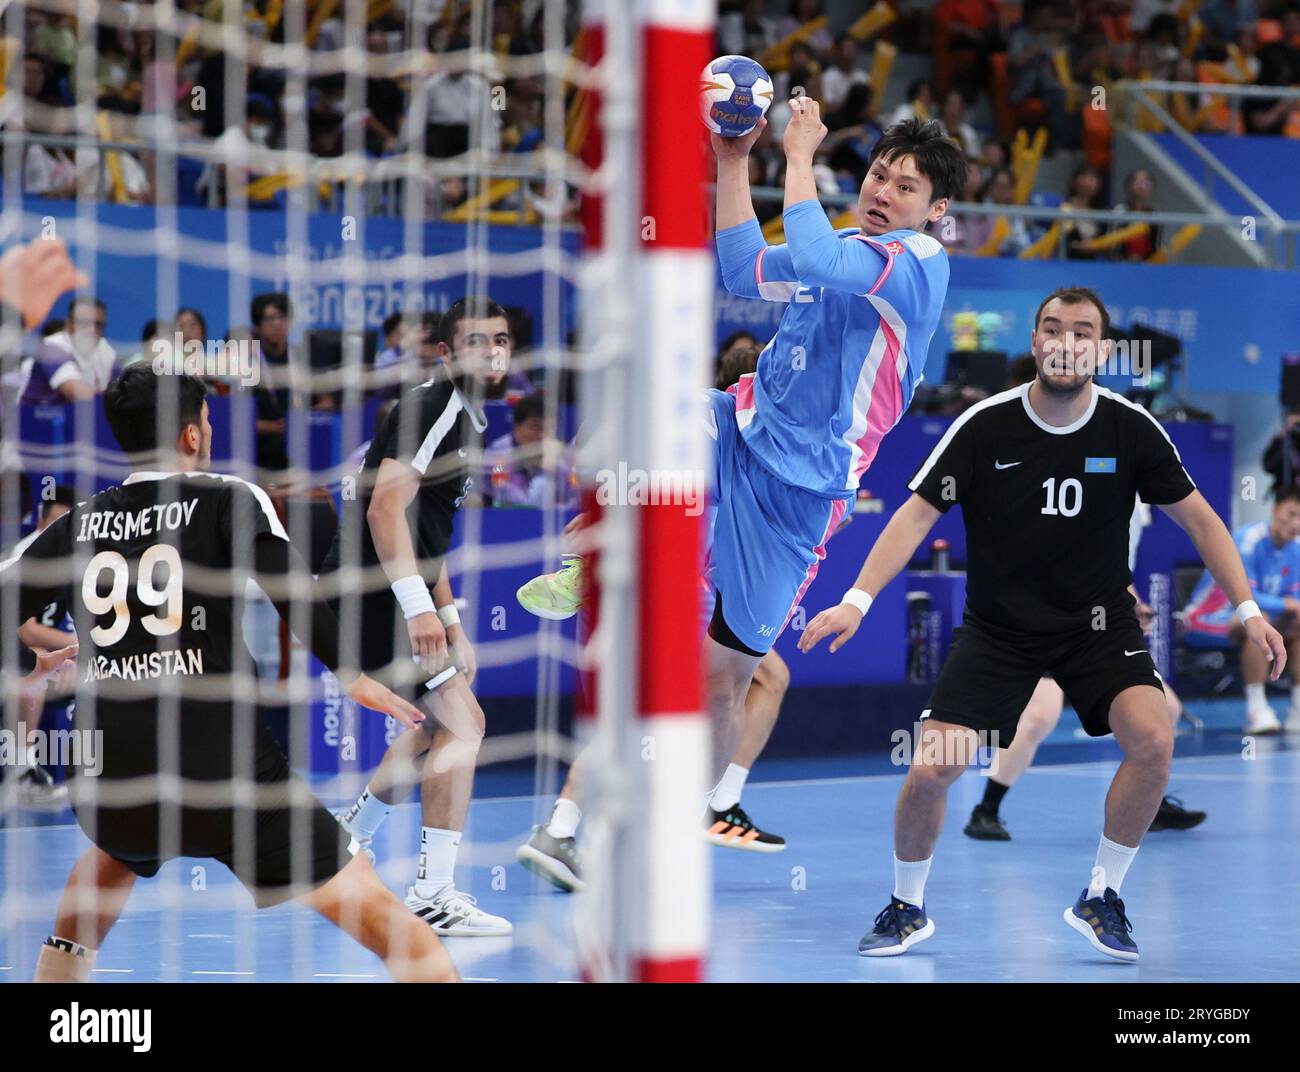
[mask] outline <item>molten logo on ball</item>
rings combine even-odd
[[[767,72],[757,62],[747,57],[730,55],[717,58],[707,65],[701,76],[701,113],[706,126],[713,132],[725,137],[738,137],[750,132],[766,112],[772,101],[773,87]]]

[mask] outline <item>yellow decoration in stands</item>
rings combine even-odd
[[[323,24],[332,17],[338,6],[340,0],[318,0],[311,15],[306,31],[306,41],[309,47],[315,45],[317,37]]]
[[[1015,204],[1022,205],[1027,203],[1033,189],[1036,177],[1047,142],[1047,131],[1045,127],[1041,127],[1036,130],[1032,144],[1029,148],[1021,150],[1013,173],[1015,180],[1013,199]]]
[[[894,9],[884,0],[879,0],[871,9],[852,24],[846,32],[860,42],[864,41],[878,32],[896,20],[898,16]]]
[[[1183,0],[1176,14],[1178,21],[1182,23],[1187,23],[1195,14],[1202,5],[1203,0]]]
[[[1202,229],[1200,224],[1188,224],[1181,228],[1173,236],[1166,247],[1156,251],[1147,259],[1147,263],[1155,264],[1168,263],[1171,257],[1179,255],[1200,233]]]
[[[1078,108],[1078,91],[1070,70],[1067,51],[1064,47],[1053,51],[1053,64],[1059,81],[1066,93],[1066,100],[1065,107],[1067,112],[1074,113]]]
[[[1060,221],[1056,221],[1051,226],[1040,238],[1024,249],[1018,255],[1018,259],[1048,259],[1059,242],[1061,227]]]
[[[120,156],[118,150],[105,150],[103,156],[109,180],[108,200],[112,203],[122,204],[127,202],[129,198],[126,188]],[[103,141],[113,140],[108,112],[100,111],[96,118],[96,134]]]
[[[518,179],[499,179],[489,184],[488,188],[443,215],[443,220],[455,222],[464,221],[519,189],[520,183]]]
[[[1149,232],[1151,226],[1144,222],[1135,222],[1098,237],[1078,243],[1078,248],[1090,252],[1102,252],[1110,250],[1122,245],[1131,239],[1143,236]]]
[[[788,67],[790,50],[795,43],[806,40],[830,24],[828,16],[819,16],[800,27],[775,44],[766,49],[754,59],[769,72],[784,70]]]
[[[765,239],[770,243],[780,244],[785,240],[784,236],[783,215],[778,215],[761,227]],[[844,226],[850,226],[853,224],[848,224]]]
[[[1006,217],[999,216],[995,221],[993,228],[988,239],[979,247],[974,252],[976,256],[996,256],[1001,247],[1009,236],[1011,231],[1011,226]]]
[[[1183,58],[1192,58],[1195,54],[1204,31],[1204,25],[1198,17],[1194,17],[1191,21],[1181,54]]]
[[[883,98],[898,51],[895,46],[885,40],[878,40],[874,47],[870,78],[870,84],[874,94],[874,98],[878,101]]]

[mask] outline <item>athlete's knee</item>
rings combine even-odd
[[[1165,712],[1160,718],[1145,719],[1140,726],[1131,727],[1124,740],[1124,749],[1126,757],[1149,768],[1163,768],[1167,770],[1171,764],[1174,748],[1174,729]]]
[[[906,781],[916,790],[927,792],[945,792],[959,778],[966,768],[967,764],[947,762],[940,758],[925,756],[923,747],[914,758],[906,776]]]
[[[754,683],[778,697],[784,696],[790,684],[790,671],[783,659],[773,651],[769,651],[759,663],[754,676]]]

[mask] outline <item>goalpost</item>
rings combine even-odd
[[[574,959],[587,980],[687,981],[702,978],[708,934],[709,849],[699,826],[710,770],[700,639],[700,572],[708,462],[701,399],[712,349],[715,271],[706,233],[706,133],[698,114],[698,74],[711,56],[715,0],[529,0],[539,50],[514,52],[502,35],[495,0],[426,0],[119,5],[35,0],[0,13],[5,45],[3,216],[6,245],[56,233],[108,305],[106,339],[121,357],[142,349],[141,324],[193,307],[206,317],[207,344],[247,343],[252,297],[283,290],[292,302],[292,341],[303,355],[334,344],[339,358],[294,385],[302,398],[338,391],[337,413],[292,410],[284,439],[292,474],[310,494],[284,494],[283,519],[293,541],[307,548],[321,503],[345,504],[353,450],[371,434],[374,409],[358,402],[374,336],[387,313],[441,312],[459,295],[501,290],[531,317],[532,335],[516,362],[545,393],[547,436],[567,435],[559,395],[576,378],[582,503],[594,523],[587,620],[574,645],[554,622],[498,637],[491,615],[524,616],[500,576],[514,568],[546,573],[558,567],[565,513],[556,505],[506,540],[488,510],[463,509],[449,566],[486,683],[529,674],[533,725],[485,740],[480,765],[532,759],[532,820],[542,822],[575,746],[558,732],[572,668],[579,667],[577,737],[590,742],[580,840],[592,881],[572,905],[572,943],[541,913],[514,935],[562,966]],[[286,705],[287,757],[334,807],[356,792],[394,732],[350,707],[271,613],[248,619],[254,657],[238,702],[251,717],[254,696]],[[159,947],[181,952],[133,976],[179,982],[214,974],[265,978],[258,917],[233,881],[195,876],[187,860],[140,887],[131,904],[155,916]],[[4,462],[33,481],[27,502],[5,482],[4,553],[46,485],[73,483],[82,499],[127,473],[93,408],[18,407],[14,376],[5,385]],[[0,942],[14,978],[28,977],[61,880],[40,859],[67,856],[81,834],[31,823],[7,775],[1,791]],[[492,110],[474,118],[464,152],[426,155],[427,79],[463,70],[489,83]],[[220,408],[218,470],[258,481],[258,411],[237,384]],[[370,80],[401,80],[413,138],[370,153]],[[465,839],[460,861],[524,889],[512,852],[528,831],[524,822]],[[276,930],[290,952],[276,968],[296,979],[344,975],[322,956],[305,913]],[[510,155],[491,147],[491,133],[530,81],[539,95],[534,149]],[[77,179],[67,190],[27,190],[46,157]],[[380,860],[380,876],[400,894],[415,848]],[[24,59],[40,54],[50,75],[37,101],[23,82]],[[395,7],[402,15],[378,54],[373,21]],[[130,39],[124,80],[101,45]],[[38,48],[72,35],[68,70]],[[222,919],[222,928],[181,924],[195,906]],[[464,32],[454,52],[432,53],[428,43]],[[490,728],[500,700],[490,684],[482,701]],[[563,212],[568,190],[579,192],[580,224]],[[570,50],[570,16],[581,8],[580,48]],[[210,947],[216,931],[229,932],[230,948]],[[199,129],[221,108],[224,129]]]

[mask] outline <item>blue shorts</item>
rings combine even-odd
[[[826,541],[842,519],[853,496],[830,500],[784,482],[765,469],[745,444],[737,423],[734,395],[714,390],[709,391],[708,430],[713,446],[712,495],[706,533],[709,548],[704,580],[720,600],[725,624],[740,643],[760,655],[770,650],[814,579],[825,552]]]

